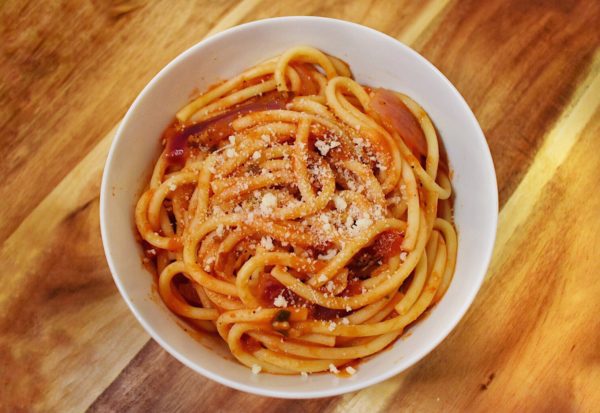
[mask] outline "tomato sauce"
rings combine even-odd
[[[346,297],[350,297],[360,295],[362,292],[361,280],[357,277],[349,278],[346,288],[342,291],[340,295]]]
[[[272,307],[276,298],[281,295],[287,301],[289,306],[301,306],[307,303],[304,299],[285,287],[273,277],[267,274],[262,274],[259,279],[257,287],[257,295],[265,306]]]
[[[245,351],[251,354],[263,348],[259,341],[245,334],[241,337],[241,344]]]
[[[300,95],[316,95],[319,91],[319,87],[317,81],[313,78],[311,74],[310,65],[303,63],[295,63],[290,65],[295,69],[299,76],[301,81],[301,86],[299,92]]]
[[[380,265],[378,262],[391,257],[397,255],[401,252],[401,247],[404,237],[403,233],[398,230],[390,230],[382,233],[377,237],[371,245],[360,250],[353,258],[348,265],[350,272],[355,276],[364,279],[369,278],[373,271]]]
[[[376,88],[371,94],[371,104],[373,109],[380,117],[387,129],[393,129],[400,135],[406,144],[417,158],[427,154],[427,144],[426,139],[418,120],[409,109],[395,93],[389,90],[381,88]]]
[[[157,248],[152,245],[145,240],[140,238],[139,242],[141,243],[143,251],[144,257],[150,260],[152,260],[156,258],[157,252]]]
[[[202,307],[201,301],[193,285],[188,279],[181,275],[177,275],[172,279],[173,285],[188,304],[198,307]]]
[[[344,317],[349,314],[349,313],[344,310],[339,310],[326,308],[319,305],[314,304],[310,306],[310,318],[317,320],[329,320],[336,319]]]
[[[398,230],[389,230],[380,234],[375,240],[372,246],[373,251],[375,255],[385,258],[389,258],[396,255],[400,254],[401,250],[401,246],[404,240],[404,236],[402,232]]]
[[[249,113],[268,110],[283,109],[293,96],[289,93],[271,92],[262,96],[251,99],[244,103],[236,106],[230,110],[206,120],[191,124],[185,125],[176,120],[170,125],[167,128],[163,134],[163,138],[166,143],[166,149],[165,158],[170,164],[179,165],[184,164],[188,150],[189,138],[206,132],[208,136],[217,142],[233,133],[231,122],[238,117]]]

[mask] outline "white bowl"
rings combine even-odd
[[[149,334],[174,357],[196,372],[225,385],[244,391],[261,395],[286,398],[313,398],[337,395],[370,386],[397,374],[416,363],[444,339],[459,321],[472,302],[483,280],[491,257],[497,224],[498,204],[496,180],[492,159],[483,134],[471,110],[452,84],[431,64],[416,52],[391,37],[366,27],[344,21],[313,17],[285,17],[258,21],[238,26],[202,41],[180,55],[158,73],[137,98],[127,113],[113,141],[103,175],[100,211],[102,238],[107,259],[118,289],[134,314]],[[349,378],[339,378],[331,374],[316,374],[307,378],[265,374],[253,375],[250,370],[233,360],[224,344],[211,337],[194,337],[184,330],[183,325],[162,303],[155,292],[154,279],[141,265],[141,251],[134,235],[133,208],[159,153],[159,137],[174,115],[188,100],[193,89],[202,90],[217,81],[232,76],[264,59],[271,57],[296,44],[309,44],[346,61],[360,83],[394,89],[406,93],[422,105],[438,128],[454,172],[452,183],[455,190],[455,221],[459,236],[458,258],[454,278],[447,293],[425,318],[412,327],[410,335],[397,341],[392,348],[360,364],[357,373]]]

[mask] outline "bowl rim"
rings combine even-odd
[[[471,108],[457,89],[435,65],[409,46],[387,34],[366,26],[345,20],[316,16],[284,16],[257,20],[235,26],[204,38],[187,49],[174,58],[151,79],[137,96],[122,119],[113,138],[104,167],[100,191],[100,230],[104,252],[113,279],[122,297],[137,320],[151,337],[174,358],[192,370],[218,383],[237,390],[261,396],[291,399],[301,399],[331,397],[363,389],[388,379],[415,365],[438,346],[460,322],[472,304],[482,285],[490,265],[496,237],[499,212],[497,178],[490,150],[482,130]],[[455,311],[455,315],[449,323],[440,327],[438,336],[431,340],[428,345],[414,355],[408,365],[397,368],[392,367],[363,380],[350,383],[344,387],[335,387],[312,391],[294,391],[265,389],[259,383],[251,384],[235,381],[214,373],[198,364],[194,363],[169,344],[138,311],[126,290],[117,271],[111,252],[111,246],[108,241],[108,227],[107,210],[111,192],[108,182],[109,171],[114,168],[113,159],[124,130],[136,108],[154,86],[167,73],[201,48],[221,39],[249,29],[271,23],[292,24],[299,21],[304,22],[314,21],[329,24],[346,26],[352,30],[367,32],[380,37],[382,41],[394,42],[414,59],[419,60],[430,67],[457,99],[479,138],[478,142],[482,147],[483,160],[489,183],[488,193],[483,195],[490,197],[491,226],[484,238],[485,245],[480,254],[478,276],[471,293]]]

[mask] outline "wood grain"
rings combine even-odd
[[[585,1],[415,1],[247,0],[239,2],[122,0],[82,2],[67,0],[56,2],[0,1],[0,121],[1,131],[0,198],[5,200],[0,215],[0,263],[2,267],[0,302],[0,411],[100,411],[287,411],[294,412],[399,411],[591,411],[600,406],[599,287],[595,280],[600,263],[596,246],[600,241],[600,198],[593,191],[600,177],[600,28],[600,3]],[[471,105],[485,131],[497,170],[502,206],[497,246],[487,280],[470,311],[447,340],[415,367],[385,382],[352,394],[320,400],[286,401],[252,396],[223,387],[196,374],[172,358],[144,333],[119,297],[104,260],[98,228],[98,191],[102,167],[117,123],[139,91],[163,65],[204,36],[246,21],[285,15],[321,15],[362,23],[409,43],[443,71]]]
[[[0,175],[4,177],[4,183],[0,189],[0,198],[7,200],[0,223],[0,237],[4,238],[14,230],[18,224],[119,120],[140,90],[169,61],[203,37],[234,6],[235,2],[190,1],[171,8],[169,1],[157,2],[84,2],[64,0],[57,2],[6,2],[0,11],[2,38],[7,40],[0,43],[1,62],[0,101],[0,125],[5,143],[0,149]],[[61,160],[50,163],[47,159]]]

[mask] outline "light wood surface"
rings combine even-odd
[[[11,0],[0,2],[0,154],[1,198],[0,221],[0,411],[194,411],[301,412],[460,411],[598,411],[600,404],[600,224],[600,27],[600,1],[444,0],[412,1],[250,0],[236,1],[74,1],[39,2]],[[409,44],[436,65],[452,81],[472,107],[488,139],[498,176],[501,207],[496,250],[482,290],[462,322],[438,348],[411,369],[381,384],[348,395],[320,400],[292,401],[263,398],[234,391],[203,378],[177,362],[148,337],[121,300],[105,262],[99,232],[98,206],[101,171],[117,124],[139,91],[171,59],[204,37],[243,22],[282,15],[320,15],[353,21],[375,28]]]

